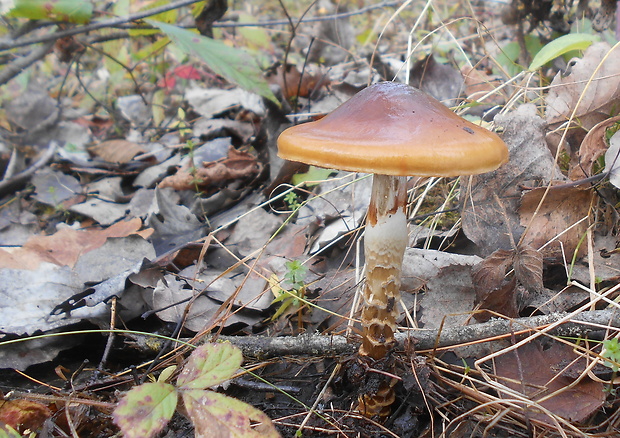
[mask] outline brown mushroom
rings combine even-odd
[[[279,157],[323,167],[374,174],[372,191],[364,239],[366,278],[364,290],[364,305],[361,317],[363,333],[359,356],[380,360],[393,348],[400,295],[402,261],[408,238],[406,213],[407,193],[406,186],[407,176],[452,176],[478,174],[494,170],[509,159],[507,147],[497,135],[462,118],[433,98],[406,84],[383,82],[368,87],[320,120],[287,128],[278,139]],[[394,397],[384,386],[376,392],[386,392],[387,396],[378,404],[389,404]],[[376,409],[361,409],[373,415]],[[372,402],[364,399],[361,404]],[[377,406],[380,411],[386,406]]]

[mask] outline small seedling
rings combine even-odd
[[[186,119],[186,114],[183,109],[179,108],[177,114],[178,120],[172,124],[172,128],[177,129],[180,136],[183,137],[191,135],[192,131],[189,127],[189,125]]]
[[[285,267],[288,269],[284,276],[285,280],[290,283],[293,289],[299,290],[305,287],[305,280],[307,273],[307,268],[303,264],[296,260],[285,262]]]
[[[291,191],[285,195],[284,200],[285,201],[290,210],[295,211],[299,209],[302,205],[299,201],[299,197],[295,192]]]
[[[113,413],[114,420],[126,438],[149,438],[158,434],[167,424],[177,408],[179,396],[182,398],[184,409],[195,428],[195,437],[200,438],[223,436],[232,436],[242,438],[275,438],[280,436],[269,418],[261,411],[245,403],[209,389],[222,383],[231,378],[240,368],[242,361],[242,353],[238,348],[228,343],[207,344],[197,348],[191,355],[179,375],[174,385],[167,382],[177,367],[166,368],[155,382],[146,383],[132,389],[121,399]]]
[[[613,339],[603,340],[603,350],[601,355],[605,358],[610,360],[604,362],[604,365],[610,368],[615,372],[619,371],[620,357],[620,345],[617,338],[611,338]]]
[[[287,270],[283,277],[287,287],[288,288],[284,289],[275,275],[270,280],[271,288],[275,298],[272,303],[282,303],[271,319],[274,320],[281,316],[289,307],[300,308],[300,298],[303,299],[305,295],[307,268],[297,260],[285,262]]]

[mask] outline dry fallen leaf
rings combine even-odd
[[[570,346],[558,343],[547,349],[543,349],[539,342],[534,341],[526,344],[513,351],[506,353],[495,359],[495,374],[500,382],[510,388],[523,394],[533,401],[541,400],[539,404],[553,413],[570,421],[579,422],[585,420],[602,405],[606,397],[602,383],[593,381],[586,377],[577,382],[573,379],[557,373],[558,365],[562,363],[570,363],[576,358],[576,354]],[[530,418],[549,424],[554,424],[553,420],[534,406],[528,408],[528,414]],[[551,397],[547,398],[551,393],[556,393]],[[514,398],[509,394],[505,394],[509,398]]]
[[[97,145],[90,147],[89,150],[91,154],[107,162],[114,163],[118,163],[122,164],[130,161],[137,155],[146,152],[146,149],[134,142],[121,139],[116,139],[102,142]]]
[[[620,121],[620,116],[616,116],[605,120],[599,123],[590,130],[585,137],[582,142],[578,153],[580,162],[569,170],[569,178],[572,180],[578,180],[592,176],[592,169],[595,162],[605,153],[608,148],[606,140],[606,133],[607,129],[613,126]]]
[[[19,431],[34,430],[38,430],[48,418],[52,417],[52,411],[46,406],[37,402],[18,398],[13,400],[2,400],[0,403],[0,424],[6,424]],[[7,437],[10,436],[0,433],[0,435]]]
[[[525,104],[508,114],[496,117],[496,122],[504,128],[503,139],[509,148],[510,160],[496,171],[472,177],[472,181],[462,193],[463,209],[462,216],[463,230],[468,238],[477,245],[482,255],[486,256],[498,249],[513,249],[512,240],[519,241],[524,229],[520,222],[517,212],[522,192],[522,186],[544,185],[552,178],[557,179],[563,177],[547,146],[545,138],[546,124],[537,114],[537,108],[533,105]]]
[[[432,54],[418,61],[412,66],[410,74],[411,77],[410,82],[411,85],[422,90],[448,106],[454,106],[463,86],[463,78],[460,72],[449,65],[438,63]]]
[[[609,114],[609,109],[620,97],[620,58],[617,53],[610,53],[612,49],[608,43],[600,42],[592,45],[586,50],[583,58],[570,60],[567,74],[558,73],[552,81],[547,99],[546,120],[550,123],[562,122],[567,120],[576,108],[575,117],[579,118],[594,112],[601,112]]]
[[[63,229],[50,236],[35,236],[29,239],[21,248],[17,248],[11,251],[0,249],[0,268],[36,270],[41,262],[46,262],[61,266],[73,267],[81,255],[100,247],[111,237],[124,237],[133,234],[139,234],[139,230],[142,226],[142,222],[138,217],[129,221],[121,221],[105,229],[93,229],[85,230]]]
[[[522,285],[527,291],[538,292],[543,291],[543,258],[540,252],[529,246],[524,245],[515,250],[498,250],[485,259],[474,268],[472,275],[473,282],[476,293],[476,305],[479,310],[489,310],[510,317],[518,317],[522,302],[517,286]],[[479,321],[486,321],[494,315],[488,312],[480,312],[473,316]],[[514,269],[514,274],[509,273]]]
[[[523,245],[518,248],[514,258],[514,266],[515,276],[519,282],[529,291],[541,291],[543,288],[543,256],[541,252],[528,245]]]
[[[204,162],[200,165],[196,164],[195,166],[187,165],[179,169],[176,174],[163,179],[159,186],[160,188],[171,187],[177,190],[194,190],[207,188],[211,186],[225,183],[232,180],[253,177],[259,174],[262,168],[261,163],[252,155],[246,152],[236,150],[234,147],[230,147],[227,158],[221,160],[210,162]]]
[[[536,249],[546,245],[541,251],[545,259],[551,259],[561,263],[564,255],[570,260],[575,252],[578,251],[578,256],[582,255],[586,248],[585,244],[578,246],[589,225],[589,220],[581,220],[589,215],[592,199],[594,195],[592,190],[571,186],[563,186],[550,189],[541,207],[532,222],[532,218],[545,192],[545,188],[536,188],[524,194],[521,199],[521,204],[518,210],[521,225],[526,226],[531,222],[530,230],[523,241]],[[556,239],[547,245],[552,239]]]
[[[472,278],[476,295],[476,307],[481,310],[490,310],[494,312],[502,314],[508,317],[518,317],[518,310],[516,292],[516,278],[513,276],[507,278],[507,274],[512,268],[515,256],[514,250],[498,250],[474,267],[472,274]],[[473,316],[479,321],[486,321],[493,316],[490,312],[478,312]]]
[[[501,84],[500,80],[492,77],[485,73],[472,67],[464,66],[461,70],[461,74],[463,75],[465,88],[464,93],[469,101],[475,101],[490,93],[490,94],[482,103],[490,105],[488,106],[499,105],[503,105],[505,102],[505,96],[500,92],[494,92]]]

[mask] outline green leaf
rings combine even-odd
[[[167,382],[171,377],[174,373],[176,371],[177,367],[176,365],[172,365],[165,368],[160,374],[157,379],[158,382]]]
[[[183,369],[177,380],[177,384],[180,389],[204,389],[219,384],[230,378],[240,367],[243,360],[241,350],[229,343],[223,343],[219,344],[206,344],[197,348],[190,356],[188,362]]]
[[[297,185],[303,182],[308,186],[312,186],[316,185],[321,181],[328,179],[331,174],[335,172],[333,169],[328,169],[312,166],[310,166],[307,173],[300,173],[293,175],[291,181],[293,185]]]
[[[0,423],[0,438],[22,438],[22,435],[13,428],[10,426],[6,424]]]
[[[258,27],[250,27],[241,26],[237,30],[246,40],[250,48],[255,48],[265,50],[269,50],[271,47],[271,39],[269,33],[264,28]],[[244,12],[238,12],[238,23],[251,23],[256,21],[256,17]]]
[[[184,403],[190,418],[195,427],[196,438],[202,438],[220,436],[225,436],[233,438],[276,438],[280,437],[269,417],[259,410],[245,403],[222,394],[211,391],[195,390],[190,390],[182,393]]]
[[[169,24],[177,22],[178,16],[178,9],[172,9],[167,11],[157,14],[151,16],[150,19],[155,21],[162,22]],[[133,29],[129,30],[129,36],[139,36],[150,35],[158,33],[157,29]],[[168,0],[157,0],[157,1],[150,3],[143,7],[138,10],[141,12],[146,11],[166,5],[171,2]]]
[[[255,60],[245,51],[227,45],[220,41],[214,40],[175,26],[152,20],[144,20],[151,25],[160,29],[182,50],[186,53],[197,57],[204,61],[211,70],[233,83],[245,89],[277,102]]]
[[[590,46],[593,43],[599,40],[599,36],[588,34],[567,34],[552,41],[546,45],[537,53],[529,67],[529,71],[534,71],[541,67],[545,64],[566,53],[573,50],[584,50]]]
[[[6,15],[19,18],[26,18],[34,20],[45,19],[56,21],[63,21],[81,24],[88,23],[91,19],[93,11],[93,6],[91,2],[86,0],[15,0],[14,6]]]
[[[176,408],[178,396],[175,387],[169,384],[161,382],[143,384],[132,389],[121,399],[113,413],[114,422],[119,426],[125,438],[150,438],[162,430],[171,418]]]

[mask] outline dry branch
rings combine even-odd
[[[440,331],[436,329],[428,330],[423,329],[395,334],[399,348],[404,348],[405,342],[409,340],[416,341],[416,350],[431,350],[435,348],[443,348],[478,342],[487,342],[520,334],[527,334],[541,329],[566,317],[567,313],[553,313],[553,314],[508,320],[494,320],[484,323],[465,326],[458,326],[446,328]],[[348,342],[346,337],[337,335],[333,336],[317,334],[303,334],[305,335],[282,337],[245,336],[220,336],[216,338],[221,341],[229,341],[242,349],[244,356],[262,359],[286,355],[337,356],[355,354],[360,344],[356,341]],[[620,331],[620,313],[614,310],[585,311],[549,332],[550,335],[566,337],[583,337],[592,332],[609,327],[617,327]],[[216,337],[208,337],[204,341],[209,342]]]

